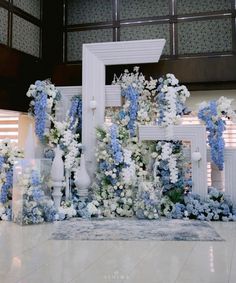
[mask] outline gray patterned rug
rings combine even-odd
[[[156,220],[141,220],[125,218],[111,219],[98,219],[86,220],[78,218],[70,220],[55,223],[55,229],[50,238],[54,240],[127,240],[125,241],[134,240],[145,240],[168,241],[224,241],[209,223],[192,220],[170,220],[166,219]]]

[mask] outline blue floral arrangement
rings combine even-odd
[[[141,182],[134,202],[134,208],[135,214],[138,219],[158,219],[159,217],[159,211],[160,195],[160,191],[154,186],[153,182]]]
[[[123,162],[123,155],[121,146],[120,141],[119,141],[117,136],[118,134],[118,129],[117,125],[113,124],[110,128],[110,139],[111,153],[115,161],[115,165],[116,163],[117,165]]]
[[[60,100],[61,96],[60,92],[56,89],[54,85],[48,80],[43,81],[37,80],[34,84],[30,85],[26,95],[31,98],[29,113],[35,118],[35,132],[41,142],[45,143],[46,141],[45,135],[46,129],[49,131],[51,122],[50,121],[50,116],[54,117],[55,111],[56,102]]]
[[[118,115],[118,119],[122,125],[126,127],[129,131],[131,137],[136,135],[137,118],[139,107],[139,99],[140,95],[144,89],[145,79],[142,73],[139,72],[139,67],[135,66],[131,73],[126,69],[123,74],[121,74],[119,78],[115,75],[112,84],[116,84],[120,85],[122,90],[121,94],[126,100],[124,105],[122,109]]]
[[[185,180],[185,169],[187,170],[184,165],[184,160],[182,152],[183,152],[183,146],[181,141],[158,141],[156,144],[156,149],[153,155],[155,158],[154,167],[154,179],[158,179],[159,185],[162,189],[162,194],[169,194],[171,191],[176,190],[183,194],[184,190],[185,183],[184,178]]]
[[[13,215],[14,221],[20,224],[26,225],[31,224],[36,224],[44,222],[51,222],[55,220],[57,211],[56,210],[53,202],[50,197],[46,196],[44,191],[45,189],[45,185],[41,177],[39,172],[36,170],[31,170],[25,169],[26,174],[25,172],[21,177],[18,184],[19,188],[23,190],[22,199],[19,201],[22,201],[22,210],[17,215]]]
[[[133,87],[132,86],[128,86],[128,88],[124,89],[122,92],[122,96],[124,96],[126,98],[128,107],[126,108],[128,109],[123,109],[119,114],[119,118],[120,116],[121,120],[126,118],[127,116],[129,117],[127,127],[130,133],[131,138],[132,137],[135,136],[136,130],[136,126],[137,114],[139,109],[138,106],[138,102],[139,94],[137,90]]]
[[[170,218],[180,219],[184,218],[195,219],[203,221],[236,221],[236,209],[233,205],[229,197],[222,192],[212,187],[209,189],[209,193],[206,199],[201,198],[199,195],[190,192],[185,195],[182,203],[175,203],[171,202],[169,198],[162,199],[162,205],[161,214]]]
[[[98,148],[96,155],[98,163],[98,166],[96,176],[96,182],[93,186],[93,200],[96,205],[90,204],[90,210],[95,211],[99,210],[101,215],[110,217],[115,216],[133,216],[133,211],[132,207],[133,203],[131,185],[123,176],[124,171],[127,171],[132,167],[125,162],[125,157],[124,150],[121,145],[123,140],[127,139],[129,135],[126,129],[113,124],[108,128],[97,128]],[[80,208],[80,214],[85,212],[84,208]],[[97,214],[95,212],[91,214]]]
[[[11,202],[12,198],[13,176],[13,168],[15,159],[18,158],[23,157],[23,156],[22,152],[14,148],[11,144],[9,140],[4,140],[0,145],[0,219],[9,220],[11,219]]]
[[[206,126],[206,130],[208,131],[208,143],[210,147],[211,151],[211,158],[219,170],[223,170],[224,166],[224,149],[225,145],[223,135],[225,128],[225,119],[234,118],[234,113],[231,107],[232,100],[230,100],[222,96],[219,100],[215,101],[211,101],[208,103],[205,102],[201,103],[198,114],[198,118],[204,122]]]

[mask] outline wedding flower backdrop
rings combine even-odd
[[[177,78],[172,74],[168,74],[158,79],[151,78],[147,81],[143,74],[139,72],[139,68],[135,67],[132,73],[127,70],[117,78],[116,74],[112,83],[120,85],[121,93],[124,102],[121,108],[106,108],[106,115],[109,121],[96,130],[97,138],[96,158],[97,162],[97,169],[92,183],[89,189],[89,196],[85,199],[80,197],[79,189],[76,185],[76,171],[80,163],[80,158],[82,150],[89,150],[85,145],[81,145],[82,117],[82,101],[80,96],[74,96],[71,101],[71,106],[65,121],[56,121],[56,106],[61,96],[57,88],[48,81],[38,81],[30,87],[27,96],[31,97],[30,112],[35,120],[35,132],[44,148],[44,157],[54,159],[53,149],[58,146],[62,151],[65,172],[65,176],[69,176],[70,198],[66,197],[64,188],[60,207],[56,209],[51,199],[44,197],[42,175],[36,170],[28,170],[26,176],[22,176],[22,180],[25,184],[24,195],[23,224],[34,223],[39,223],[43,221],[62,220],[77,216],[86,218],[97,217],[130,217],[135,216],[140,219],[157,219],[162,216],[170,218],[188,218],[208,221],[213,220],[220,220],[227,221],[236,220],[236,210],[228,195],[210,186],[207,197],[203,198],[191,192],[191,165],[184,155],[185,143],[180,140],[172,140],[172,126],[181,123],[181,118],[190,112],[185,103],[190,94],[186,87],[180,84]],[[221,171],[224,167],[224,145],[223,132],[225,128],[226,119],[235,119],[235,114],[231,107],[231,100],[221,96],[219,100],[201,103],[199,110],[198,117],[206,126],[208,133],[208,144],[210,148],[212,160]],[[9,219],[11,207],[6,202],[11,199],[6,196],[12,187],[12,170],[13,162],[8,169],[7,151],[0,151],[1,187],[1,204],[0,215],[2,219]],[[139,142],[138,125],[157,125],[166,129],[167,135],[166,140],[148,141]],[[13,154],[13,159],[19,155]]]

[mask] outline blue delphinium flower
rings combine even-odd
[[[123,90],[122,94],[130,103],[128,110],[128,114],[127,112],[126,115],[124,115],[124,111],[122,111],[119,115],[121,119],[126,117],[125,116],[128,115],[129,117],[129,121],[127,127],[130,133],[130,134],[132,138],[135,134],[136,130],[136,122],[138,110],[138,102],[139,94],[137,90],[131,86],[130,85],[127,89]]]
[[[43,143],[44,140],[44,135],[46,123],[46,115],[47,99],[47,95],[44,91],[38,93],[35,99],[34,111],[35,121],[35,130],[36,134]]]
[[[211,158],[212,160],[219,169],[219,170],[223,170],[224,160],[224,149],[225,145],[223,137],[223,133],[225,129],[225,122],[222,118],[218,116],[217,111],[217,105],[216,101],[210,101],[210,103],[205,107],[199,110],[198,117],[200,119],[205,122],[206,126],[206,130],[208,131],[208,142],[211,149]]]

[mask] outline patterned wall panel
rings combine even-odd
[[[69,0],[68,3],[67,14],[68,12],[68,24],[79,24],[86,23],[103,22],[112,21],[112,0]]]
[[[178,23],[178,36],[179,52],[180,54],[199,53],[217,52],[232,51],[232,28],[231,19],[219,19],[215,20],[210,20],[190,22]]]
[[[36,17],[36,18],[40,18],[40,0],[13,0],[13,4],[19,8],[32,15]]]
[[[226,10],[231,9],[231,0],[197,0],[199,1],[193,0],[177,0],[177,13],[180,14],[197,13],[202,12],[213,11]]]
[[[126,0],[120,0],[120,18],[123,19],[128,19],[144,17],[163,16],[168,15],[169,13],[169,1],[165,0],[154,0],[156,1],[150,0],[134,0],[130,1]]]
[[[7,44],[8,27],[8,11],[5,9],[0,7],[0,43]]]
[[[124,41],[129,40],[136,40],[153,39],[162,38],[166,39],[166,43],[164,49],[163,54],[169,55],[170,53],[170,41],[169,24],[159,24],[157,25],[149,25],[137,26],[121,27],[120,32],[120,40]]]
[[[40,28],[37,26],[15,15],[13,15],[13,33],[12,44],[13,48],[15,48],[19,50],[37,57],[39,57],[40,47]]]
[[[98,30],[92,30],[76,32],[68,32],[67,43],[67,57],[68,61],[71,61],[82,60],[82,44],[85,43],[106,42],[112,41],[113,37],[113,33],[112,29],[102,29]]]

